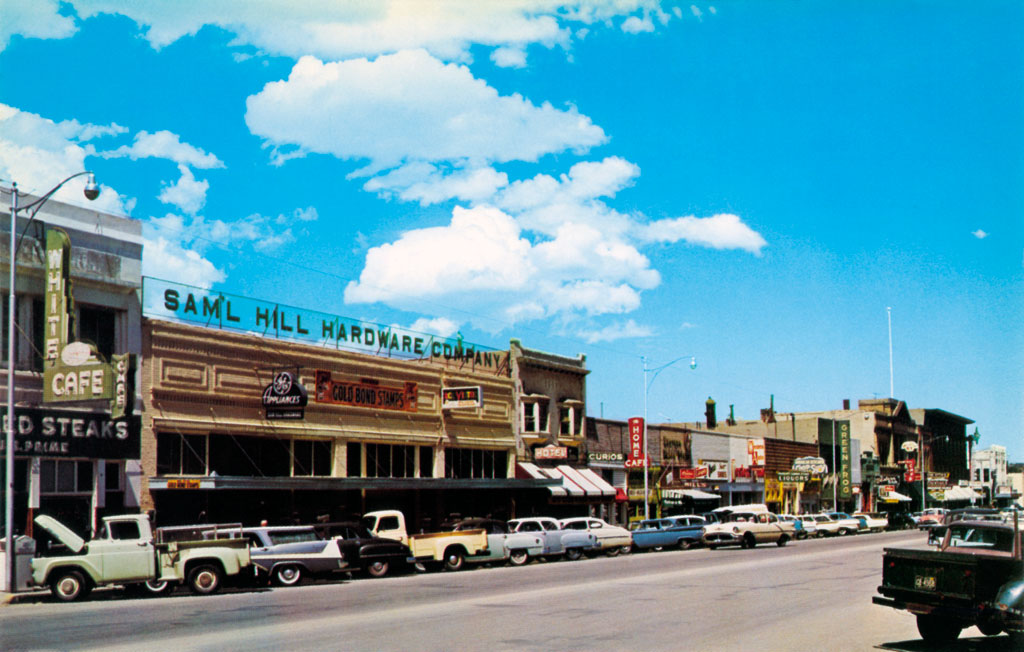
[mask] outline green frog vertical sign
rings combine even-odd
[[[850,430],[850,421],[846,420],[835,421],[836,432],[838,443],[838,497],[843,500],[848,500],[853,497],[852,488],[852,464]]]
[[[51,228],[46,231],[46,260],[44,346],[44,403],[108,400],[111,405],[111,417],[115,419],[132,414],[134,391],[134,355],[129,353],[113,355],[107,362],[91,343],[71,340],[71,335],[74,331],[74,304],[70,274],[70,238],[62,229]]]

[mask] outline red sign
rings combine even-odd
[[[382,386],[374,380],[363,380],[359,382],[351,382],[332,380],[330,371],[316,370],[315,377],[317,402],[394,411],[417,412],[418,404],[417,382],[405,382],[403,387]]]
[[[921,474],[918,472],[908,472],[904,474],[904,478],[906,482],[919,482],[921,479]]]
[[[688,468],[681,468],[677,470],[678,480],[692,480],[707,477],[708,475],[708,469],[705,465],[700,467]]]
[[[644,418],[636,417],[628,419],[629,437],[629,455],[625,465],[628,468],[636,468],[646,466],[645,462],[644,439]]]

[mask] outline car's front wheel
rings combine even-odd
[[[59,600],[65,602],[69,602],[77,600],[84,597],[89,593],[91,588],[85,579],[84,575],[78,570],[70,570],[61,572],[50,581],[50,589],[53,596]]]
[[[522,566],[529,562],[529,555],[525,549],[521,549],[519,550],[510,551],[509,562],[512,566]]]
[[[379,578],[387,575],[389,568],[389,563],[385,560],[375,560],[366,565],[366,572],[370,577]]]
[[[565,555],[568,560],[573,561],[579,560],[583,555],[582,549],[577,548],[570,548],[566,550]]]

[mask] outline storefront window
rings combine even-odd
[[[223,476],[272,477],[290,476],[290,441],[271,437],[260,437],[233,435],[210,435],[209,470]]]
[[[206,475],[207,443],[207,437],[203,435],[184,435],[177,433],[157,433],[157,475]]]
[[[383,477],[406,478],[415,477],[415,446],[366,443],[366,477]]]
[[[504,478],[507,474],[507,468],[508,452],[503,450],[493,450],[446,448],[445,453],[445,478]]]
[[[420,448],[420,478],[428,478],[433,477],[434,453],[432,448],[424,446]]]
[[[44,495],[63,494],[76,494],[91,493],[93,488],[93,462],[88,460],[69,460],[43,459],[40,463],[40,473],[39,477],[40,493]]]
[[[122,467],[120,463],[116,462],[106,462],[105,481],[105,487],[107,491],[122,491],[122,475],[121,471]]]
[[[329,476],[331,471],[331,442],[319,440],[293,440],[293,476]]]

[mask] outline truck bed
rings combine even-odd
[[[883,557],[883,576],[882,585],[878,587],[879,593],[901,604],[910,604],[972,607],[978,603],[992,600],[1000,586],[1009,579],[1016,565],[1020,565],[1005,555],[979,549],[941,552],[933,550],[893,549],[886,548]]]

